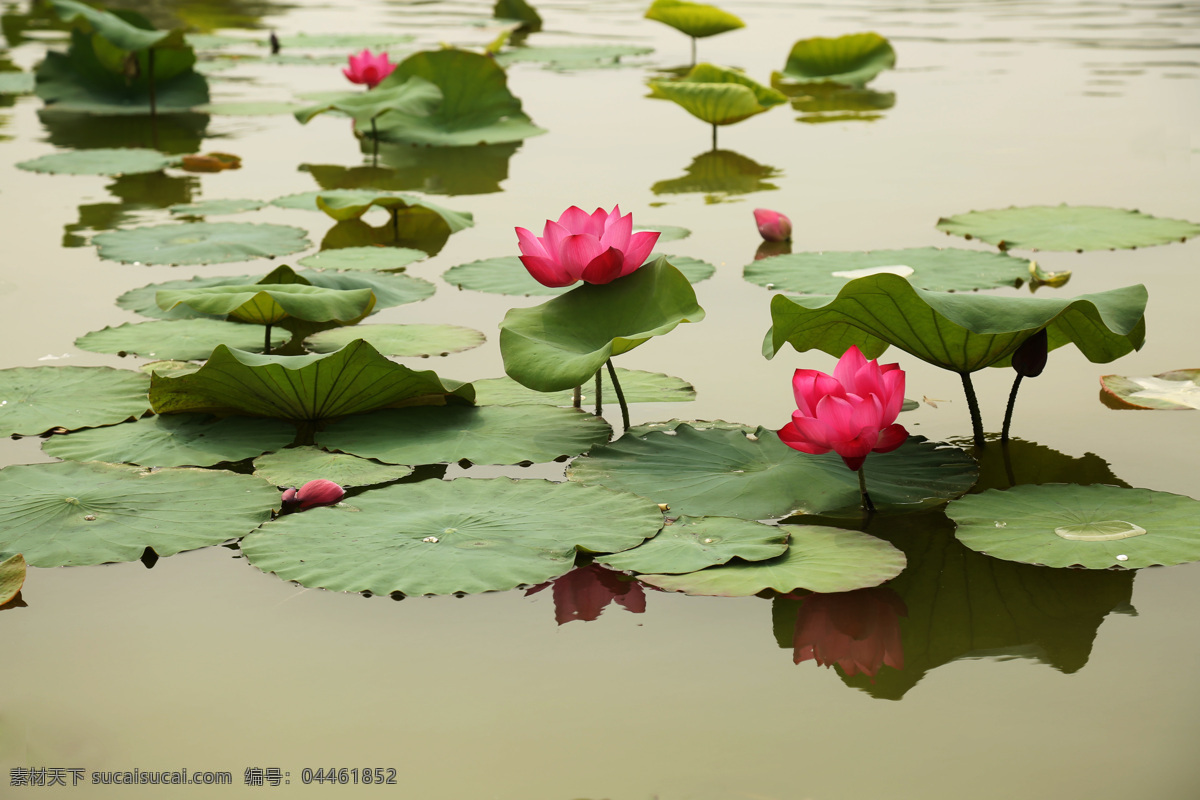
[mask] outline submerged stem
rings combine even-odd
[[[985,443],[983,427],[979,405],[969,373],[963,371],[960,375],[971,415],[974,443],[976,447],[983,447]]]
[[[595,374],[595,387],[594,391],[595,397],[595,416],[602,416],[602,387],[600,370],[598,369]]]
[[[1015,379],[1009,396],[1001,434],[1001,442],[1008,442],[1011,422],[1016,398],[1023,377],[1019,372]]]
[[[271,333],[272,325],[268,323],[265,327],[265,333],[264,354],[269,355],[271,351]]]
[[[714,122],[712,125],[712,150],[715,151],[717,150],[717,126]]]
[[[860,495],[864,512],[869,515],[876,511],[874,504],[870,498],[866,488],[864,467],[860,467],[858,471]]]
[[[610,358],[606,360],[606,364],[613,387],[616,393],[621,410],[624,430],[628,431],[630,424],[628,408],[622,389],[617,378],[614,366]]]

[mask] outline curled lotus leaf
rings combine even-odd
[[[7,604],[19,593],[24,583],[26,575],[26,563],[24,557],[19,553],[12,555],[5,553],[0,553],[0,606]]]
[[[140,27],[113,13],[92,7],[76,0],[49,0],[49,4],[60,18],[66,22],[78,21],[122,50],[139,51],[158,46],[182,46],[182,29],[165,31],[151,30]]]
[[[450,284],[460,288],[489,293],[529,296],[558,296],[570,291],[572,287],[548,287],[534,279],[517,256],[505,256],[456,265],[445,271],[441,277]],[[716,269],[713,265],[698,259],[676,256],[662,255],[671,265],[677,268],[693,284],[711,277]],[[657,260],[661,254],[651,254],[649,261]]]
[[[259,258],[273,258],[303,250],[311,246],[305,230],[297,227],[269,224],[235,223],[202,223],[197,222],[150,226],[107,232],[94,237],[93,242],[98,245],[100,258],[154,265],[186,265],[233,262]]]
[[[0,435],[37,435],[58,426],[69,430],[113,424],[141,416],[150,409],[147,393],[150,378],[138,372],[102,367],[41,366],[37,367],[22,367],[0,370]]]
[[[321,478],[332,481],[343,487],[371,485],[390,482],[404,478],[413,472],[412,468],[404,465],[383,464],[376,461],[342,453],[333,453],[314,446],[300,446],[283,449],[260,456],[254,460],[254,474],[280,487],[299,487],[311,480]]]
[[[616,554],[597,557],[596,561],[618,570],[642,573],[687,573],[726,563],[736,557],[744,561],[759,561],[780,556],[787,550],[789,528],[729,517],[691,517],[683,516],[665,525],[658,535],[635,548]]]
[[[169,360],[188,361],[206,359],[220,344],[246,349],[262,349],[265,342],[263,329],[256,326],[213,319],[182,319],[178,320],[159,320],[137,323],[128,323],[92,332],[78,338],[75,343],[78,348],[92,352],[128,355]],[[289,339],[285,331],[271,331],[272,348],[283,345]]]
[[[693,38],[703,38],[745,27],[744,22],[737,16],[711,5],[680,0],[655,0],[645,14],[644,18],[661,22]]]
[[[861,88],[881,72],[894,67],[897,56],[889,41],[877,33],[865,32],[831,38],[817,37],[797,41],[792,47],[783,70],[773,74],[773,82],[832,83]]]
[[[677,80],[651,80],[650,84],[656,95],[672,100],[694,116],[713,125],[733,124],[787,102],[786,96],[776,90],[758,83],[739,71],[704,63],[695,65],[686,76]]]
[[[18,163],[17,167],[27,171],[58,174],[118,176],[122,175],[157,172],[176,163],[178,159],[153,150],[142,148],[98,148],[55,153]]]
[[[237,285],[160,291],[156,298],[160,308],[167,311],[182,304],[209,315],[226,315],[238,321],[263,325],[274,325],[288,318],[316,322],[337,322],[344,325],[356,323],[371,313],[377,299],[371,289],[341,290],[296,283]]]
[[[694,400],[696,395],[694,387],[682,379],[658,373],[615,367],[626,403],[663,402],[686,402]],[[566,406],[573,404],[573,391],[541,392],[526,388],[510,377],[474,380],[477,405],[507,405],[540,404]],[[601,399],[611,404],[616,402],[616,394],[606,369],[601,374]],[[591,407],[595,401],[594,379],[582,387],[581,400],[585,407]]]
[[[966,374],[990,366],[1008,366],[1014,351],[1030,336],[1046,328],[1050,350],[1072,343],[1092,362],[1109,362],[1142,346],[1145,336],[1146,288],[1140,284],[1071,298],[1002,297],[972,294],[933,292],[920,289],[898,275],[881,273],[848,281],[836,296],[818,295],[791,297],[776,294],[771,303],[772,323],[763,345],[763,354],[771,359],[787,342],[801,352],[816,348],[839,358],[851,345],[857,345],[867,358],[877,358],[891,344],[933,365]]]
[[[1150,409],[1173,410],[1200,409],[1200,368],[1172,371],[1149,377],[1128,377],[1116,375],[1101,376],[1102,398],[1105,402],[1120,407]]]
[[[1002,250],[1019,249],[1062,251],[1082,251],[1144,247],[1183,241],[1200,233],[1200,225],[1189,221],[1156,217],[1132,210],[1092,206],[1063,206],[1033,206],[970,212],[940,219],[936,227],[946,233],[977,239],[995,245]]]
[[[318,270],[353,271],[376,271],[385,272],[402,270],[410,264],[429,257],[424,251],[412,248],[394,247],[353,247],[322,251],[300,259],[299,263],[303,266]]]
[[[520,23],[517,30],[527,32],[536,32],[541,30],[543,22],[541,17],[535,9],[525,0],[496,0],[493,9],[493,17],[499,20],[513,20]]]
[[[405,357],[427,357],[437,355],[444,356],[478,347],[484,343],[486,336],[481,332],[467,327],[441,324],[365,324],[347,328],[336,328],[318,333],[307,338],[304,343],[306,348],[313,352],[328,353],[337,350],[356,339],[363,339],[385,355]]]

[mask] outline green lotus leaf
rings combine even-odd
[[[19,593],[24,583],[26,575],[26,563],[24,558],[20,553],[10,556],[0,553],[0,606],[7,604]]]
[[[274,325],[288,318],[314,322],[336,322],[342,325],[354,324],[371,313],[376,301],[374,293],[369,289],[346,290],[332,289],[297,283],[271,285],[253,284],[160,291],[156,296],[160,308],[168,311],[181,303],[205,314],[226,315],[238,321],[263,325]]]
[[[283,516],[242,541],[240,550],[254,566],[305,586],[335,590],[414,595],[500,591],[543,582],[572,569],[577,551],[618,552],[638,545],[662,528],[660,510],[640,498],[591,487],[537,480],[461,479],[450,481],[431,480],[385,487],[362,494],[339,505]]]
[[[311,480],[321,478],[332,481],[342,486],[363,486],[390,482],[404,478],[413,472],[412,468],[404,465],[382,464],[378,462],[342,453],[332,453],[313,446],[301,446],[281,450],[258,457],[254,461],[254,474],[280,487],[299,487]]]
[[[621,44],[579,44],[561,47],[545,47],[523,46],[504,50],[496,55],[496,61],[505,68],[514,63],[540,63],[551,69],[565,70],[582,69],[619,64],[622,58],[645,55],[654,52],[654,48],[644,46]]]
[[[234,214],[257,210],[265,206],[265,202],[248,199],[218,199],[191,203],[172,205],[168,210],[175,215],[197,216],[222,215]]]
[[[638,575],[642,582],[665,589],[693,595],[726,596],[749,596],[770,589],[784,594],[801,589],[821,593],[849,591],[878,585],[900,574],[907,563],[904,554],[886,541],[860,532],[824,526],[778,526],[790,536],[786,553],[774,558],[746,563],[731,563],[681,575]]]
[[[542,29],[542,19],[535,9],[523,0],[496,0],[493,9],[493,16],[498,19],[519,21],[520,25],[517,30],[531,32],[536,32]]]
[[[680,240],[688,238],[691,234],[691,230],[682,227],[666,225],[656,226],[650,226],[636,225],[633,229],[634,232],[645,231],[656,231],[661,234],[656,243],[661,244],[666,242]]]
[[[196,106],[192,109],[198,113],[220,116],[248,117],[284,115],[297,113],[304,107],[292,102],[270,102],[266,101],[244,102],[231,101],[218,103],[207,103]],[[211,62],[203,66],[205,72],[212,70],[213,66]],[[231,62],[222,66],[229,68],[236,65]]]
[[[109,232],[94,237],[93,242],[98,245],[100,258],[153,265],[185,265],[234,262],[258,258],[273,258],[303,250],[311,246],[303,229],[297,227],[269,224],[231,223],[201,223],[197,222],[149,226]]]
[[[152,471],[124,465],[67,461],[47,464],[9,466],[0,471],[0,550],[21,552],[30,566],[45,567],[98,564],[139,559],[147,547],[162,557],[244,536],[270,518],[272,510],[279,507],[279,492],[260,478],[222,471],[172,468]]]
[[[783,70],[773,75],[773,80],[807,83],[832,83],[861,88],[881,72],[894,67],[896,56],[889,40],[871,31],[832,38],[816,37],[797,41],[792,47]]]
[[[0,369],[0,435],[37,435],[56,427],[74,429],[112,424],[140,416],[149,410],[148,377],[137,372],[106,367],[42,367]]]
[[[402,216],[412,215],[423,216],[435,215],[442,219],[451,234],[474,225],[473,216],[470,212],[458,212],[450,210],[413,195],[363,192],[331,194],[333,193],[317,193],[316,203],[319,208],[338,222],[359,218],[376,204],[394,214]]]
[[[848,281],[868,275],[889,272],[907,278],[912,285],[932,291],[955,292],[1019,285],[1030,276],[1030,261],[998,253],[954,248],[943,249],[929,247],[879,251],[807,252],[774,256],[753,262],[743,269],[746,281],[779,291],[809,294],[836,294]]]
[[[122,324],[86,334],[75,341],[76,346],[85,351],[184,361],[207,359],[217,346],[224,345],[261,351],[266,340],[262,327],[211,319],[181,319]],[[272,347],[281,346],[289,339],[285,331],[271,332]]]
[[[120,176],[118,175],[157,172],[176,163],[178,159],[164,155],[158,151],[140,148],[101,148],[55,153],[18,163],[18,168],[34,172],[58,174]]]
[[[778,186],[766,181],[780,176],[781,172],[777,168],[763,165],[732,151],[724,150],[711,150],[695,157],[682,177],[653,183],[650,190],[655,194],[682,194],[695,193],[737,195],[763,191],[777,190]]]
[[[377,49],[392,45],[413,42],[415,38],[412,34],[401,33],[384,29],[377,32],[359,34],[353,33],[314,34],[306,33],[280,36],[281,50],[332,49],[343,51],[358,51],[365,48]]]
[[[2,71],[0,75],[0,94],[24,94],[33,93],[35,86],[35,79],[32,73],[17,71]]]
[[[659,373],[625,369],[617,366],[616,372],[627,403],[658,402],[687,402],[695,399],[695,390],[692,385],[678,378]],[[526,388],[511,378],[503,377],[473,381],[477,405],[503,405],[544,404],[565,406],[573,404],[573,389],[554,392],[541,392]],[[616,403],[616,395],[607,371],[602,370],[602,400],[610,404]],[[589,405],[594,403],[594,380],[586,383],[582,388],[582,403]]]
[[[98,461],[135,464],[154,467],[206,466],[252,458],[284,447],[294,441],[296,429],[288,422],[237,417],[218,420],[202,415],[155,416],[123,424],[91,429],[49,438],[43,444],[43,451],[56,458],[74,461]]]
[[[431,371],[415,371],[390,361],[364,342],[358,341],[328,355],[288,356],[263,356],[219,345],[200,371],[179,377],[152,375],[150,401],[155,413],[207,412],[221,415],[240,414],[314,423],[392,406],[469,402],[474,398],[471,385],[442,379]]]
[[[476,330],[461,326],[438,324],[367,324],[346,328],[337,328],[321,332],[307,338],[304,343],[306,348],[315,353],[328,353],[341,348],[355,339],[361,339],[369,343],[380,352],[390,356],[413,357],[443,356],[481,346],[485,340],[484,334]]]
[[[574,456],[609,440],[612,431],[603,419],[572,409],[525,405],[476,407],[452,406],[386,410],[344,419],[318,434],[318,443],[324,447],[393,464],[419,465],[467,460],[474,464],[515,464],[525,462],[549,462],[564,456]]]
[[[453,48],[417,53],[402,61],[391,74],[372,91],[387,90],[415,76],[433,84],[442,91],[442,102],[427,114],[410,115],[393,112],[377,117],[375,130],[381,140],[431,146],[459,146],[518,141],[546,132],[533,124],[521,110],[521,102],[508,90],[505,72],[493,59],[483,55]],[[365,136],[370,133],[370,127],[355,123]]]
[[[1002,491],[993,489],[952,502],[945,513],[957,524],[956,536],[966,546],[996,558],[1055,567],[1079,566],[1090,569],[1137,568],[1162,565],[1167,566],[1200,560],[1200,500],[1164,492],[1099,485],[1048,484],[1044,485],[1021,485]]]
[[[644,18],[661,22],[693,38],[703,38],[745,27],[744,22],[736,16],[711,5],[689,2],[682,0],[655,0],[645,14]]]
[[[202,365],[193,361],[162,360],[143,363],[137,369],[148,376],[155,373],[172,376],[192,373],[198,370]]]
[[[761,85],[739,71],[702,63],[695,66],[680,80],[653,80],[649,82],[656,94],[675,102],[697,118],[714,125],[733,124],[786,102],[786,96],[774,89]]]
[[[947,233],[982,240],[1003,249],[1022,249],[1083,252],[1092,250],[1137,248],[1183,241],[1200,233],[1200,225],[1189,221],[1154,217],[1137,211],[1095,206],[1036,206],[969,212],[938,220],[937,228]]]
[[[697,431],[718,430],[725,430],[736,431],[746,434],[754,433],[755,427],[739,423],[722,420],[690,420],[670,419],[672,420],[650,422],[632,426],[625,432],[625,437],[642,437],[649,433],[657,431],[674,431],[681,426],[690,427]]]
[[[437,86],[424,79],[415,76],[385,88],[379,87],[369,91],[348,92],[334,98],[295,111],[294,116],[300,123],[305,124],[322,113],[335,112],[351,117],[365,131],[369,131],[372,121],[388,113],[415,116],[428,116],[442,100],[442,92]]]
[[[183,38],[182,29],[171,31],[158,31],[137,26],[114,14],[73,0],[49,0],[50,5],[64,22],[81,21],[88,27],[121,50],[138,51],[161,46],[182,46]]]
[[[1128,487],[1128,484],[1115,475],[1107,461],[1092,452],[1075,457],[1036,443],[1013,438],[997,447],[989,446],[973,451],[981,469],[979,479],[973,488],[974,493],[990,488],[1007,489],[1016,484],[1045,484],[1049,483],[1100,484]],[[962,440],[964,448],[972,445],[971,440]]]
[[[1067,299],[1010,297],[932,292],[913,287],[906,278],[884,273],[855,279],[845,284],[837,296],[774,296],[771,305],[773,325],[764,342],[763,354],[771,359],[787,342],[801,352],[814,348],[839,357],[854,344],[869,358],[877,358],[891,344],[933,365],[965,374],[990,366],[1007,366],[1014,351],[1028,338],[1045,327],[1050,350],[1072,343],[1092,362],[1108,362],[1142,346],[1145,334],[1144,311],[1147,295],[1144,285],[1136,285]]]
[[[1116,375],[1101,376],[1102,392],[1105,400],[1111,398],[1120,406],[1148,409],[1175,410],[1200,409],[1200,369],[1188,369],[1167,372],[1151,377],[1128,377]]]
[[[584,284],[537,307],[510,309],[501,324],[500,346],[507,374],[523,385],[539,391],[556,391],[582,385],[611,357],[629,351],[653,337],[666,334],[683,322],[698,322],[704,318],[704,311],[697,303],[694,290],[686,277],[663,258],[605,285]]]
[[[665,525],[658,535],[639,546],[618,554],[599,556],[596,561],[618,570],[642,573],[687,573],[726,563],[735,557],[747,561],[759,561],[780,556],[787,550],[788,529],[747,520],[725,517],[683,517]]]
[[[429,257],[426,252],[412,248],[356,247],[323,251],[300,259],[299,264],[317,270],[396,271],[404,269],[407,265]]]
[[[442,276],[448,283],[462,289],[498,294],[532,296],[558,296],[570,291],[573,287],[547,287],[533,278],[517,256],[504,256],[457,265],[445,271]],[[715,273],[715,267],[707,262],[688,257],[651,254],[648,264],[660,257],[665,258],[693,284],[707,279]]]

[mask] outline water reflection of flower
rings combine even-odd
[[[837,664],[848,677],[861,673],[873,678],[884,665],[903,670],[904,662],[899,618],[907,616],[907,608],[902,598],[889,587],[874,587],[849,592],[811,595],[805,596],[797,616],[793,641],[794,664],[813,659],[818,665],[827,667]]]
[[[526,590],[526,597],[552,586],[556,620],[559,625],[575,620],[591,621],[597,619],[606,606],[614,601],[632,613],[643,613],[647,607],[644,589],[640,583],[596,564],[576,568],[560,577]]]

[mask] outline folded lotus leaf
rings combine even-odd
[[[315,201],[318,208],[337,221],[342,221],[361,218],[372,206],[379,206],[395,214],[419,214],[431,212],[444,220],[451,234],[474,225],[473,216],[470,212],[459,212],[450,210],[413,195],[360,191],[355,193],[334,193],[318,192]]]
[[[12,600],[20,591],[26,578],[26,562],[20,553],[11,556],[5,553],[0,553],[0,607]]]
[[[894,67],[897,56],[889,41],[877,33],[865,32],[832,38],[816,37],[797,41],[792,47],[783,70],[773,74],[773,81],[791,81],[805,83],[834,83],[854,87],[862,87],[882,71]]]
[[[741,72],[701,62],[692,68],[688,74],[679,80],[651,80],[650,84],[656,95],[672,100],[696,117],[713,125],[733,124],[788,101],[786,96],[774,89],[761,85]]]
[[[744,22],[736,16],[711,5],[677,0],[655,0],[645,14],[645,18],[661,22],[693,38],[703,38],[745,27]]]
[[[876,358],[891,344],[931,364],[960,373],[969,373],[990,366],[1008,366],[1013,352],[1028,338],[1045,327],[1050,350],[1072,343],[1092,362],[1108,362],[1143,346],[1145,335],[1146,288],[1140,284],[1072,298],[1002,297],[972,294],[933,292],[915,288],[906,278],[883,272],[847,282],[837,296],[818,295],[791,297],[776,294],[771,303],[772,325],[764,341],[763,354],[771,359],[787,342],[801,352],[816,348],[839,358],[853,344],[869,358]]]
[[[75,0],[48,0],[49,4],[63,21],[70,22],[81,19],[94,31],[121,49],[131,51],[138,51],[157,46],[172,44],[181,44],[183,40],[183,30],[159,31],[136,26],[113,13],[92,7]]]
[[[519,30],[529,32],[536,32],[541,30],[543,21],[537,11],[524,0],[496,0],[493,9],[493,16],[498,19],[507,20],[514,20],[520,22]]]
[[[293,283],[292,284],[215,286],[202,288],[160,291],[157,295],[158,306],[168,312],[180,303],[206,314],[227,315],[239,321],[264,325],[273,325],[289,317],[305,321],[324,322],[335,321],[343,325],[351,325],[366,317],[375,306],[376,298],[371,289],[343,290]]]
[[[1119,407],[1168,410],[1200,409],[1200,369],[1174,370],[1149,377],[1129,377],[1117,375],[1106,375],[1101,377],[1102,399]]]

